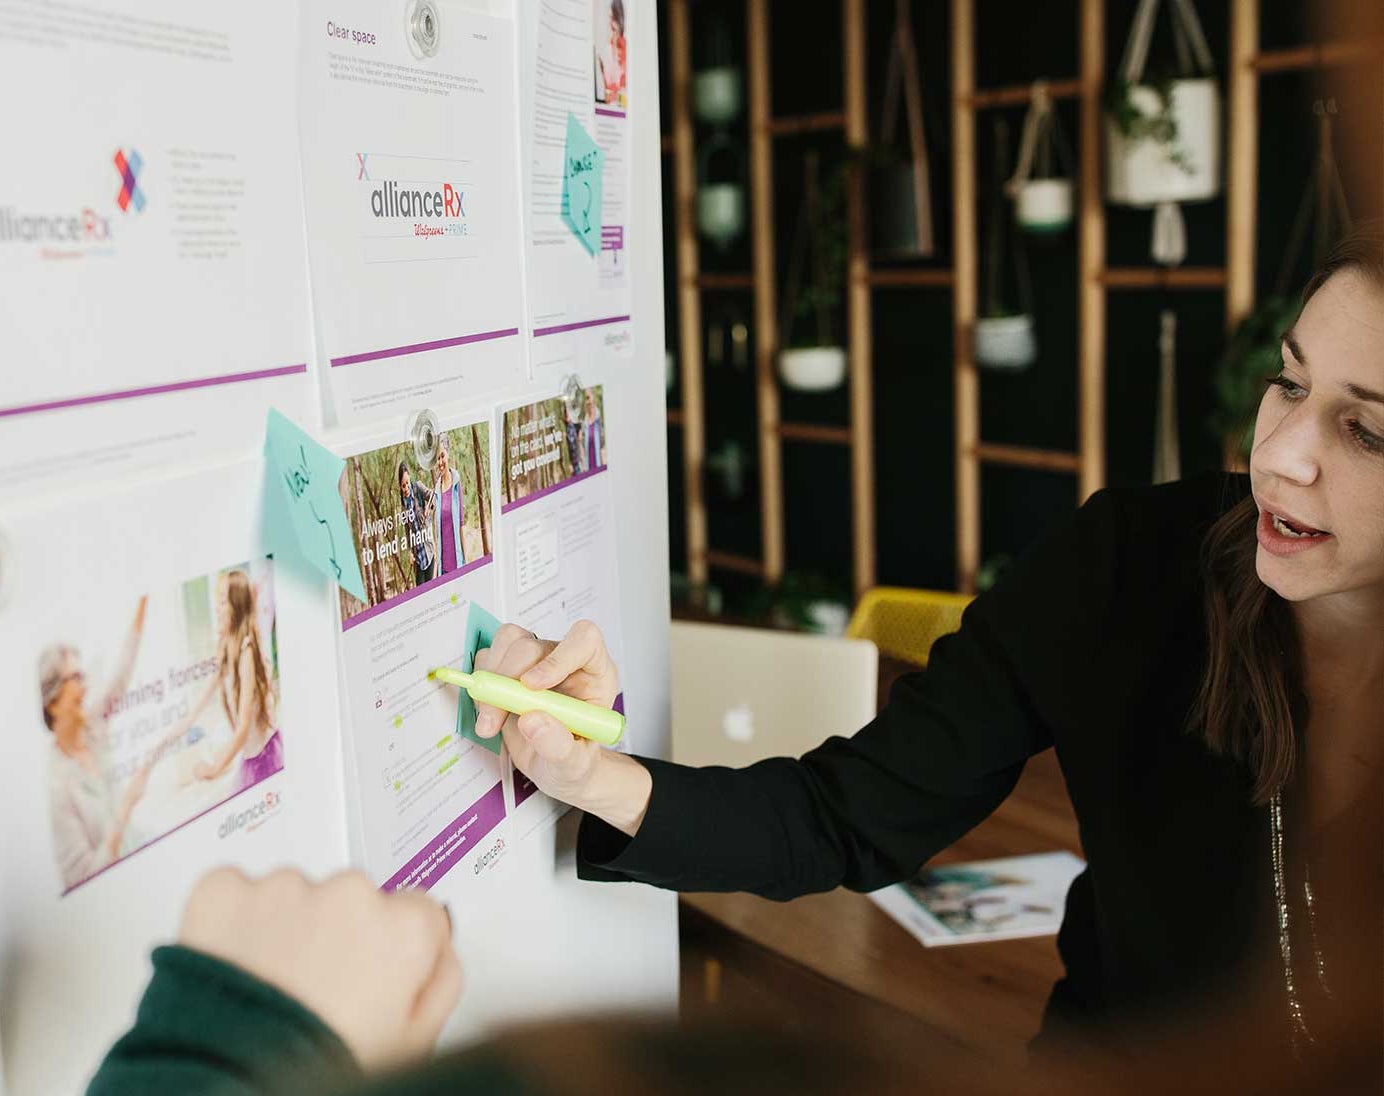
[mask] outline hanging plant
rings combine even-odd
[[[1281,339],[1296,321],[1301,309],[1299,302],[1272,296],[1263,301],[1237,327],[1215,368],[1214,383],[1217,405],[1211,421],[1211,428],[1215,437],[1229,440],[1238,454],[1248,457],[1253,441],[1254,417],[1263,395],[1266,381],[1282,370]]]
[[[1174,109],[1174,90],[1175,78],[1171,73],[1148,78],[1136,84],[1122,77],[1112,81],[1106,93],[1106,110],[1118,133],[1129,142],[1152,141],[1163,146],[1166,160],[1190,176],[1194,170],[1188,151],[1179,143],[1178,117]],[[1149,114],[1136,103],[1136,89],[1148,89],[1156,99],[1156,109]]]
[[[1139,0],[1118,73],[1109,83],[1106,95],[1106,196],[1113,203],[1144,207],[1214,198],[1221,190],[1221,102],[1212,57],[1192,0],[1173,0],[1170,5],[1177,55],[1177,63],[1168,70],[1146,74],[1146,65],[1159,7],[1159,0]]]
[[[806,155],[803,204],[787,273],[781,334],[785,348],[779,354],[779,372],[786,386],[805,391],[825,391],[839,386],[845,379],[847,361],[843,343],[842,311],[847,257],[845,198],[849,161],[823,173],[816,151]]]

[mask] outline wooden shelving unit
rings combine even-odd
[[[1131,288],[1171,281],[1172,276],[1159,271],[1106,271],[1105,266],[1105,215],[1100,180],[1101,108],[1104,62],[1104,0],[1079,0],[1080,76],[1048,82],[1049,94],[1055,99],[1078,99],[1080,119],[1077,237],[1079,277],[1078,308],[1078,450],[1072,454],[984,442],[980,436],[980,375],[973,354],[974,327],[977,319],[977,233],[975,126],[979,111],[1028,104],[1033,89],[1028,85],[983,89],[975,88],[975,0],[952,0],[952,87],[955,280],[954,307],[956,454],[956,546],[958,590],[973,593],[981,563],[981,469],[987,464],[1069,473],[1078,477],[1078,502],[1102,487],[1105,479],[1105,290],[1108,284]]]
[[[689,96],[690,62],[688,0],[668,0],[668,15],[672,37],[673,133],[664,141],[675,160],[682,408],[668,422],[683,429],[683,452],[687,484],[688,576],[695,587],[706,582],[712,568],[759,576],[771,584],[781,580],[785,567],[782,447],[785,442],[847,448],[850,462],[853,582],[857,594],[874,584],[876,555],[872,393],[871,293],[874,288],[950,287],[950,270],[871,270],[868,253],[868,227],[863,178],[852,176],[847,194],[847,269],[845,310],[847,331],[849,426],[782,422],[776,363],[779,347],[773,160],[775,139],[810,134],[839,134],[848,150],[862,150],[868,142],[865,0],[842,0],[843,110],[774,117],[771,96],[770,0],[747,0],[746,22],[752,270],[741,275],[698,271],[693,136]],[[745,289],[753,294],[758,472],[760,486],[761,552],[757,561],[713,548],[707,542],[707,522],[702,484],[704,453],[700,291]]]
[[[874,291],[949,289],[953,305],[957,589],[973,593],[981,562],[981,470],[986,464],[1074,475],[1078,504],[1105,484],[1106,294],[1155,290],[1224,293],[1226,326],[1231,329],[1253,308],[1258,139],[1258,80],[1265,75],[1384,58],[1384,41],[1341,42],[1262,52],[1259,47],[1259,0],[1228,0],[1231,18],[1227,86],[1226,261],[1223,267],[1144,268],[1108,267],[1102,167],[1106,0],[1079,0],[1076,32],[1080,46],[1078,75],[1048,82],[1049,96],[1079,104],[1077,244],[1078,290],[1078,446],[1071,453],[986,442],[980,436],[980,375],[973,356],[973,333],[978,314],[978,231],[975,130],[978,112],[1028,104],[1031,86],[975,87],[975,0],[951,0],[952,268],[870,268],[864,179],[852,177],[848,193],[847,345],[849,368],[849,426],[781,422],[776,363],[779,346],[772,142],[779,137],[840,132],[849,151],[867,146],[866,0],[842,0],[843,109],[774,118],[771,103],[770,0],[746,0],[746,18],[752,270],[740,273],[701,273],[698,268],[688,0],[668,0],[674,129],[663,141],[674,160],[682,409],[669,412],[669,423],[682,429],[686,485],[688,572],[693,585],[704,584],[713,568],[779,581],[785,568],[782,443],[841,446],[850,452],[853,577],[857,594],[875,583],[875,482],[873,462],[871,297]],[[704,434],[700,292],[710,289],[750,291],[754,299],[755,372],[762,541],[758,559],[717,550],[709,546],[703,489]]]

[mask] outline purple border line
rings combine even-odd
[[[123,856],[113,861],[62,892],[59,897],[63,898],[141,853],[211,813],[223,807],[245,793],[252,791],[273,778],[286,772],[286,766],[281,766],[279,769],[248,786],[240,788],[224,799],[210,806],[191,818],[152,838]]]
[[[572,476],[559,483],[542,489],[532,494],[511,502],[502,504],[501,511],[502,515],[510,512],[520,507],[565,488],[604,472],[608,470],[609,465],[603,465],[595,469]]]
[[[599,107],[595,107],[595,114],[598,115],[619,118],[626,118],[627,112],[622,110]]]
[[[265,379],[307,372],[306,362],[274,368],[181,381],[124,390],[118,390],[33,404],[0,408],[0,418],[121,400],[214,386]]]
[[[485,555],[466,564],[454,571],[442,575],[412,589],[364,610],[342,623],[342,633],[392,608],[402,604],[431,590],[460,578],[493,561],[493,553]]]
[[[627,322],[632,318],[628,315],[622,315],[565,324],[535,329],[533,333],[535,338],[599,326]]]
[[[332,368],[394,357],[404,356],[457,346],[515,336],[519,334],[519,329],[515,327],[383,349],[329,359]]]

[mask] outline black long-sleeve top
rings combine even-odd
[[[878,718],[850,738],[832,737],[800,759],[772,759],[741,769],[684,767],[644,758],[654,780],[647,815],[633,840],[588,815],[583,821],[577,854],[583,878],[638,881],[685,891],[745,891],[780,900],[842,886],[866,892],[905,878],[988,816],[1010,794],[1028,757],[1054,747],[1072,799],[1088,866],[1071,887],[1058,946],[1067,971],[1051,1000],[1044,1030],[1144,1014],[1179,998],[1195,999],[1265,944],[1274,930],[1267,810],[1251,806],[1249,774],[1240,764],[1213,754],[1187,726],[1207,660],[1200,548],[1211,522],[1248,492],[1248,477],[1216,474],[1162,487],[1100,491],[1061,529],[1041,540],[995,587],[968,606],[959,632],[936,641],[926,669],[900,679]]]

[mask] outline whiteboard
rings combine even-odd
[[[139,450],[108,461],[78,445],[119,446],[124,404],[100,393],[63,418],[7,412],[50,400],[39,369],[16,396],[0,387],[0,675],[30,735],[33,659],[19,623],[34,616],[41,589],[54,599],[77,599],[73,584],[48,581],[43,539],[31,533],[54,513],[117,524],[174,502],[185,511],[151,518],[151,545],[133,572],[111,558],[58,553],[65,575],[80,575],[85,560],[106,586],[201,574],[256,554],[264,519],[240,470],[258,459],[259,447],[227,442],[234,416],[260,417],[267,399],[339,453],[367,434],[403,426],[401,413],[364,423],[338,413],[323,384],[320,321],[294,271],[307,268],[305,240],[282,230],[283,265],[272,295],[296,308],[276,319],[293,351],[265,366],[274,387],[212,389],[203,378],[167,385],[138,325],[139,295],[88,306],[106,307],[128,336],[100,348],[74,341],[63,355],[97,354],[95,365],[147,351],[128,384],[151,393],[185,387],[167,431]],[[532,317],[522,320],[528,377],[468,393],[459,412],[491,416],[496,409],[554,396],[567,373],[604,389],[604,419],[611,424],[609,486],[614,505],[622,663],[631,741],[637,753],[669,757],[669,571],[658,57],[655,3],[627,0],[629,189],[625,231],[629,315],[616,350],[596,338],[554,339],[532,351]],[[580,883],[575,872],[576,811],[554,825],[534,823],[531,834],[509,834],[506,855],[449,910],[465,972],[465,995],[443,1034],[442,1046],[467,1044],[511,1022],[602,1010],[671,1014],[678,1004],[677,898],[647,886]],[[17,1094],[74,1090],[130,1019],[149,971],[148,946],[172,939],[180,908],[159,903],[165,885],[185,887],[208,862],[185,832],[162,845],[161,857],[132,857],[106,917],[85,930],[83,949],[63,956],[54,936],[36,948],[25,934],[39,906],[19,910],[14,892],[0,891],[0,1087]],[[274,559],[273,584],[283,680],[315,683],[312,689],[284,687],[281,717],[299,730],[281,788],[295,810],[293,841],[251,862],[263,869],[284,858],[318,876],[353,862],[347,835],[322,820],[348,814],[354,792],[339,733],[345,712],[333,655],[340,632],[336,589],[291,559]],[[72,194],[0,192],[7,246],[19,231],[67,232],[58,215],[108,185],[105,161],[89,176],[63,168]],[[0,274],[15,284],[0,314],[0,369],[11,370],[11,352],[42,353],[45,345],[23,312],[43,308],[63,291],[7,266],[19,245],[0,250]],[[514,99],[523,102],[520,8],[546,0],[447,0],[514,23]],[[282,132],[268,125],[254,154],[284,165],[277,224],[302,215],[284,196],[299,179],[299,165],[284,158]],[[42,449],[57,422],[69,433],[70,460],[5,464],[5,450]],[[193,480],[224,484],[215,521],[198,520],[200,501],[183,487]],[[217,343],[229,361],[238,353],[236,339],[261,313],[233,311]],[[0,847],[0,886],[26,875],[18,842]],[[146,180],[157,206],[155,166],[124,176],[122,203]],[[40,36],[25,20],[43,5],[25,0],[3,17]],[[58,277],[100,279],[99,267],[69,262]],[[83,1000],[84,1023],[63,1022],[62,1001]],[[26,819],[22,833],[44,840],[45,821]],[[77,906],[69,902],[62,931],[78,932]],[[176,881],[152,877],[173,862],[180,865]],[[130,247],[122,220],[114,220],[118,248]],[[7,770],[18,760],[11,743],[0,749]],[[161,0],[154,17],[186,10]],[[521,262],[526,308],[530,305],[527,258]],[[0,136],[41,137],[0,125]],[[378,7],[394,20],[404,1]],[[154,271],[159,257],[151,250],[140,258]],[[188,333],[205,318],[186,317]],[[104,238],[90,255],[111,251]],[[209,38],[196,49],[221,48]]]

